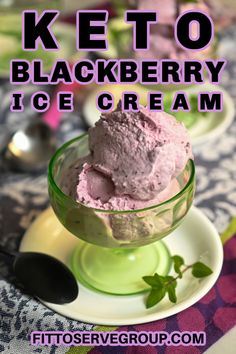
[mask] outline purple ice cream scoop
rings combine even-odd
[[[180,191],[176,178],[184,169],[187,162],[192,156],[192,152],[189,138],[186,128],[172,116],[164,112],[151,112],[142,106],[139,112],[123,112],[119,103],[116,110],[110,113],[103,114],[94,127],[89,129],[89,144],[90,154],[70,167],[63,179],[61,187],[64,192],[83,204],[93,208],[111,210],[127,210],[140,209],[157,204],[172,197]]]
[[[184,168],[188,160],[193,157],[188,134],[186,129],[182,123],[176,121],[174,117],[164,112],[151,112],[147,109],[142,107],[139,112],[123,112],[119,104],[117,109],[110,113],[103,115],[93,128],[89,129],[89,145],[92,157],[91,162],[91,167],[110,180],[114,186],[114,195],[119,196],[128,196],[136,200],[142,200],[147,201],[155,198],[161,192],[168,187],[170,183]],[[79,198],[79,187],[77,193]]]

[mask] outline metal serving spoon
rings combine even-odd
[[[9,138],[4,154],[5,159],[11,167],[24,171],[33,171],[38,170],[46,166],[49,160],[56,150],[56,140],[54,131],[45,123],[39,120],[34,121],[29,123],[22,129],[17,131]]]
[[[30,252],[11,252],[0,246],[0,253],[8,257],[12,258],[13,264],[13,268],[16,278],[26,291],[44,301],[57,304],[64,304],[72,302],[77,298],[79,290],[77,282],[72,272],[62,262],[51,256],[42,253]]]

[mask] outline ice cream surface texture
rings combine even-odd
[[[174,117],[164,112],[150,112],[143,106],[139,112],[123,112],[119,103],[116,110],[102,115],[94,127],[89,129],[89,143],[90,155],[70,167],[64,178],[62,186],[63,191],[73,197],[79,202],[90,207],[107,210],[127,210],[140,209],[160,203],[178,193],[178,185],[176,178],[183,170],[187,162],[192,156],[191,147],[188,134],[183,124],[177,122]]]

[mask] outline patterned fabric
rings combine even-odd
[[[45,347],[30,347],[28,335],[32,330],[90,330],[94,326],[70,320],[55,313],[22,292],[18,286],[13,285],[14,279],[10,265],[1,256],[0,261],[0,352],[11,354],[20,353],[28,354],[35,353],[45,353],[56,354],[65,353],[69,348]],[[236,215],[236,187],[235,183],[236,169],[236,121],[218,140],[196,149],[195,153],[198,179],[195,203],[215,224],[219,232],[223,231],[229,223],[232,217]],[[201,330],[206,328],[208,340],[207,346],[211,345],[226,331],[235,324],[235,264],[233,260],[236,255],[236,240],[232,239],[226,246],[225,251],[226,257],[222,274],[216,286],[197,304],[181,313],[166,320],[159,321],[149,324],[131,327],[122,327],[121,330],[141,330],[145,329],[170,331],[178,327],[182,330]],[[37,174],[14,173],[6,169],[1,159],[0,162],[0,244],[12,250],[17,250],[24,231],[32,221],[48,204],[47,185],[45,173]],[[13,114],[9,112],[9,93],[12,88],[3,80],[0,84],[0,149],[4,142],[8,130],[14,130],[18,128],[28,120],[33,118],[33,112],[28,108],[25,112]],[[131,354],[174,353],[193,354],[202,352],[203,348],[180,347],[162,348],[158,349],[152,347],[128,348],[107,348],[94,348],[90,353],[97,354],[101,353],[114,354]],[[60,143],[77,135],[85,128],[78,113],[64,115],[58,137]],[[227,40],[231,45],[228,52],[231,57],[224,78],[224,86],[236,100],[236,87],[233,78],[236,73],[236,57],[232,55],[232,45],[236,38],[236,28],[232,28],[227,35]],[[84,353],[83,349],[77,348],[68,352]]]

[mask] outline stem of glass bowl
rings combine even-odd
[[[91,289],[114,295],[130,295],[144,292],[148,290],[148,285],[143,281],[142,277],[148,275],[152,275],[156,272],[161,275],[167,275],[170,269],[171,263],[171,257],[168,249],[162,241],[159,241],[146,246],[130,249],[113,249],[105,248],[87,243],[79,243],[72,256],[71,261],[71,268],[78,281],[85,286]]]

